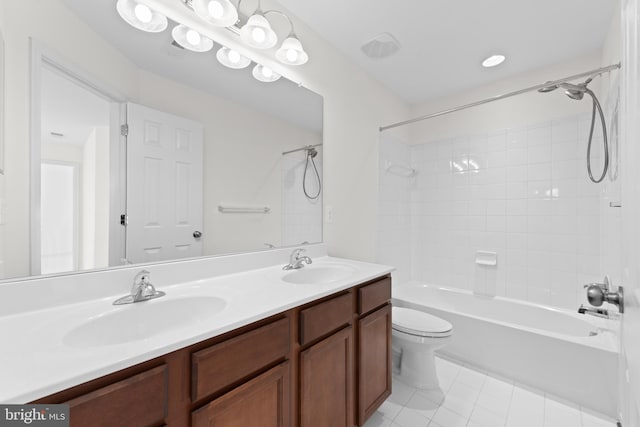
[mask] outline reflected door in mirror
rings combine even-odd
[[[197,122],[135,104],[129,103],[127,107],[128,132],[127,139],[127,261],[136,263],[202,256],[202,236],[203,211],[203,126]]]

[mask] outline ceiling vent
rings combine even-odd
[[[360,47],[366,56],[373,59],[379,59],[386,58],[396,53],[400,49],[400,45],[397,39],[392,34],[384,32],[378,35]]]

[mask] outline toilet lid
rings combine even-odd
[[[451,323],[432,315],[417,310],[399,307],[392,307],[392,328],[398,331],[413,335],[428,337],[443,337],[450,336],[452,332],[452,327]]]

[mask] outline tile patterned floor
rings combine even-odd
[[[562,401],[551,396],[478,371],[438,357],[436,361],[442,392],[418,390],[403,383],[394,376],[393,393],[370,419],[364,427],[562,427],[616,427],[615,421],[566,401]]]

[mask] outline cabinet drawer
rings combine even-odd
[[[290,347],[290,327],[288,317],[272,323],[192,354],[192,400],[196,401],[238,381],[250,376],[272,363],[285,358],[289,355]]]
[[[300,343],[303,345],[331,332],[347,324],[352,320],[353,312],[353,298],[351,292],[300,311]]]
[[[218,398],[192,413],[192,427],[209,427],[214,426],[237,427],[262,426],[267,427],[288,427],[290,423],[290,374],[289,361],[277,366]]]
[[[358,306],[359,314],[364,314],[388,302],[391,298],[391,279],[388,277],[363,287],[359,288],[358,292],[359,296],[359,302]]]
[[[166,416],[167,410],[167,368],[165,364],[86,394],[69,401],[71,426],[77,426],[106,427],[130,425],[143,426],[160,425]]]

